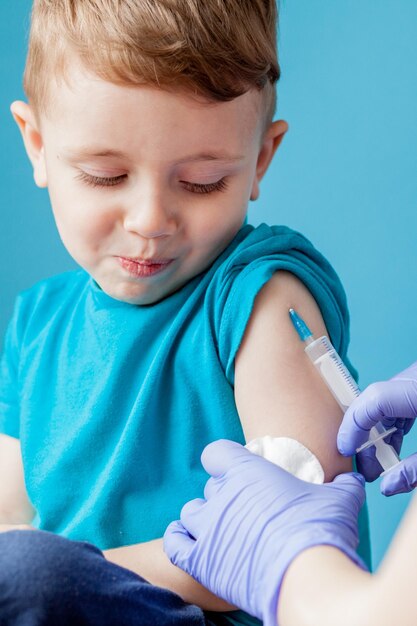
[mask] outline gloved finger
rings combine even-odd
[[[191,536],[197,539],[201,530],[204,519],[202,512],[206,503],[205,499],[197,498],[186,503],[182,508],[180,515],[180,521],[183,526]]]
[[[405,418],[401,418],[388,416],[384,416],[381,420],[381,422],[380,422],[384,427],[387,430],[393,427],[393,426],[397,427],[397,422],[402,423],[405,421]]]
[[[195,541],[183,526],[179,520],[175,520],[169,524],[163,536],[163,548],[168,557],[174,565],[185,568],[181,566],[186,562],[190,555],[195,543]]]
[[[397,432],[400,432],[403,436],[405,428],[405,427],[408,422],[412,421],[412,420],[404,418],[396,418],[398,419],[394,420],[394,424],[393,424],[397,430]]]
[[[356,472],[352,472],[350,473],[346,473],[336,476],[332,483],[325,483],[331,488],[336,488],[345,492],[350,498],[352,505],[356,505],[356,509],[358,514],[364,503],[366,498],[366,494],[364,486],[365,482],[364,477],[360,474]]]
[[[385,442],[389,444],[394,447],[394,448],[398,455],[400,453],[404,437],[402,429],[399,429],[390,435],[389,437],[385,438]]]
[[[412,419],[417,417],[417,361],[410,366],[392,378],[389,382],[395,384],[401,390],[402,386],[403,410],[399,413],[407,418]]]
[[[379,411],[380,417],[378,421],[383,421],[384,418],[400,418],[415,419],[417,411],[417,380],[407,379],[402,379],[400,374],[389,381],[375,384],[367,388],[370,390],[370,395],[376,402],[375,410]]]
[[[351,487],[354,491],[357,488],[358,484],[362,487],[364,487],[365,483],[364,477],[358,472],[345,472],[340,474],[335,477],[331,483],[324,483],[330,485],[335,484],[342,487],[346,486],[350,491]]]
[[[218,493],[219,490],[221,485],[217,479],[213,477],[209,478],[205,485],[204,490],[204,497],[206,501]]]
[[[411,429],[413,426],[415,422],[415,418],[410,418],[406,420],[403,428],[404,434],[408,434],[408,433]]]
[[[380,488],[383,495],[390,496],[401,493],[406,493],[414,489],[417,485],[417,453],[416,453],[408,457],[392,468],[383,478]]]
[[[345,413],[337,438],[337,444],[340,452],[346,456],[353,455],[358,447],[367,441],[371,429],[376,423],[381,422],[388,427],[391,423],[390,418],[415,418],[415,407],[411,406],[409,402],[404,400],[405,395],[404,382],[392,380],[391,381],[372,384],[355,400]]]
[[[417,360],[405,369],[393,377],[392,378],[391,380],[397,379],[400,380],[404,380],[408,381],[413,380],[417,381]],[[416,391],[417,393],[417,388]]]
[[[228,440],[222,439],[211,443],[206,446],[201,456],[201,461],[204,468],[208,474],[215,477],[223,474],[240,459],[249,458],[253,456],[245,447],[235,442]]]
[[[367,482],[373,482],[380,476],[383,471],[382,467],[376,458],[375,453],[375,446],[370,446],[370,447],[362,451],[355,456],[356,462],[356,466],[359,473],[363,475]]]

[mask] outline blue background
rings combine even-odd
[[[360,386],[392,376],[417,358],[417,188],[416,165],[417,127],[416,105],[417,99],[417,2],[413,0],[281,0],[279,44],[282,78],[280,82],[278,116],[287,120],[291,128],[262,186],[261,199],[250,207],[251,222],[285,223],[304,232],[333,263],[346,286],[351,312],[351,358],[360,371]],[[1,194],[0,279],[0,337],[4,332],[17,293],[42,278],[75,267],[59,240],[50,211],[47,191],[35,188],[30,167],[8,108],[13,99],[23,98],[21,79],[23,70],[31,0],[2,0],[0,4],[0,172]],[[384,500],[375,484],[370,486],[369,495],[374,564],[379,563],[409,500],[408,495]],[[417,450],[417,427],[405,443],[404,454]]]

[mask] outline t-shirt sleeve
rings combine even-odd
[[[275,272],[282,270],[289,271],[298,277],[310,291],[318,304],[332,342],[354,376],[357,376],[347,357],[347,349],[349,341],[349,318],[345,293],[336,272],[328,262],[303,235],[285,227],[261,225],[248,235],[233,252],[217,273],[212,296],[215,310],[214,317],[214,326],[220,361],[230,384],[234,385],[234,372],[235,358],[241,343],[252,312],[256,297]]]
[[[3,349],[0,361],[0,433],[8,435],[15,438],[19,438],[19,386],[18,382],[19,360],[20,347],[18,326],[19,328],[19,302],[20,298],[18,297],[15,306],[13,314],[6,331],[3,344]]]

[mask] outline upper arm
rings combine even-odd
[[[307,323],[316,338],[327,333],[320,311],[312,295],[298,279],[288,272],[281,271],[276,273],[258,294],[244,337],[236,358],[235,371],[235,398],[246,441],[262,436],[289,437],[297,440],[313,452],[320,461],[327,481],[342,472],[351,470],[351,461],[341,456],[337,451],[336,438],[342,415],[341,410],[307,356],[289,317],[289,309],[294,308]]]
[[[26,492],[20,442],[16,439],[0,433],[0,523],[15,524],[23,524],[31,522],[34,516],[34,512]]]

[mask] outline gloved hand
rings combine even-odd
[[[173,563],[184,570],[216,595],[262,620],[266,626],[276,625],[278,596],[285,572],[294,558],[308,547],[325,544],[337,547],[359,565],[364,566],[355,551],[358,544],[357,518],[365,498],[363,478],[357,474],[341,474],[332,483],[317,485],[300,480],[279,467],[252,453],[239,444],[224,439],[206,446],[202,456],[203,466],[211,476],[206,485],[203,499],[192,500],[183,507],[180,521],[171,522],[164,535],[164,549]]]
[[[372,384],[361,394],[347,410],[338,433],[337,443],[340,452],[347,456],[354,455],[357,448],[368,440],[370,430],[377,422],[381,422],[387,429],[394,425],[398,430],[385,439],[399,454],[404,435],[408,433],[412,426],[417,415],[417,363],[414,364],[388,381]],[[409,491],[417,484],[417,457],[412,456],[390,471],[384,478],[381,484],[381,491],[386,495]],[[375,457],[375,448],[371,447],[357,454],[357,469],[370,482],[376,479],[380,474],[382,469]]]

